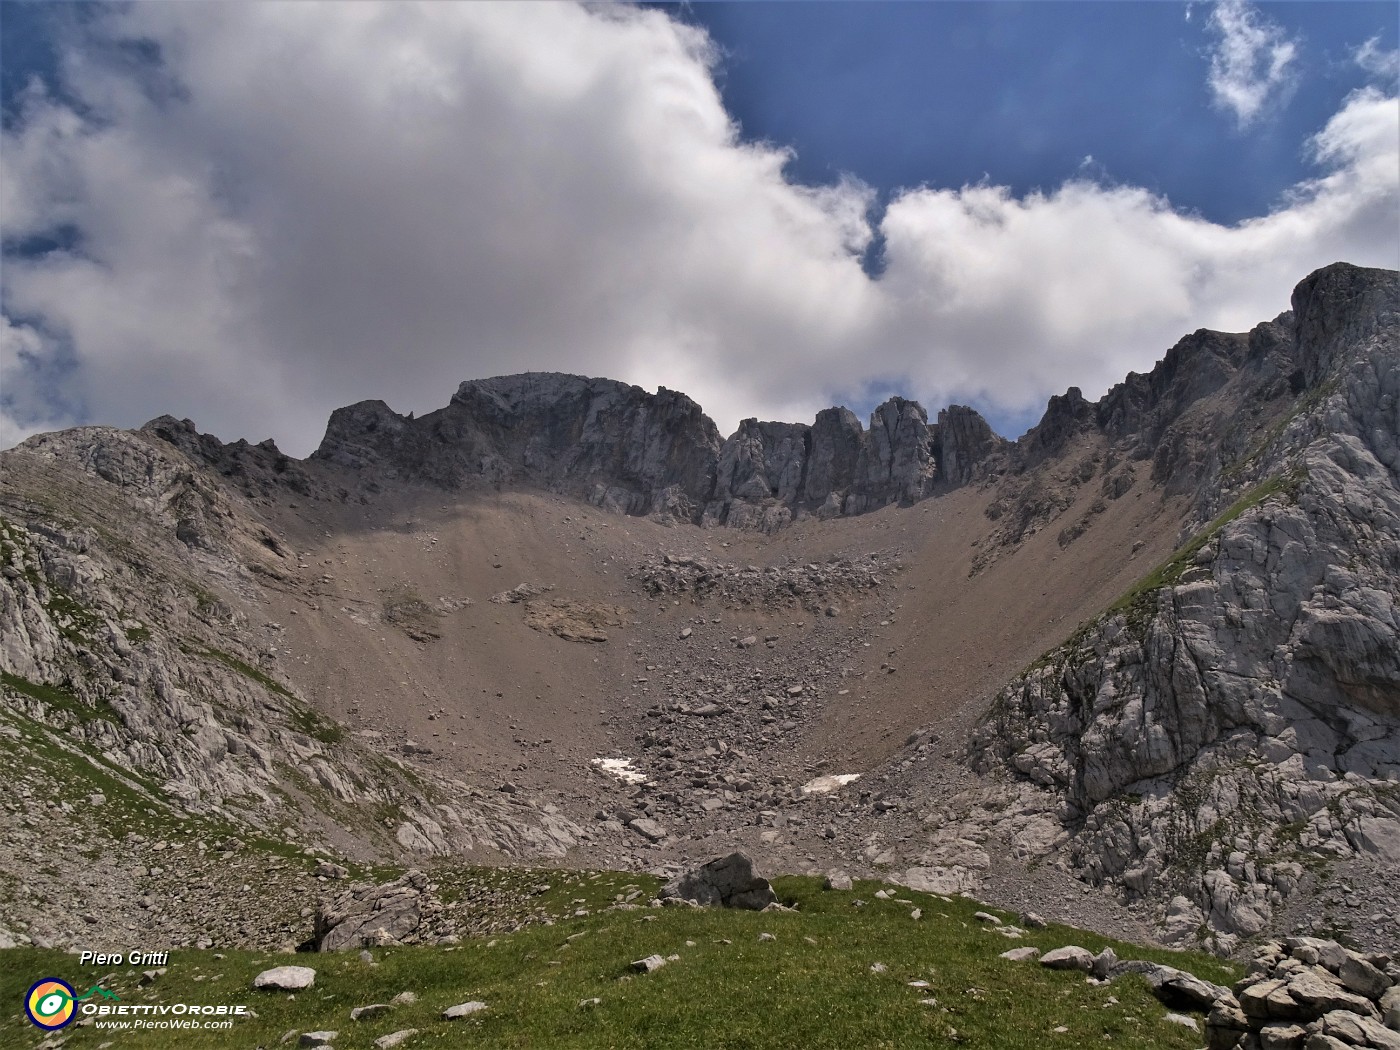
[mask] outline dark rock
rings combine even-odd
[[[663,898],[678,898],[693,901],[703,906],[717,905],[723,907],[761,910],[777,900],[769,882],[754,871],[752,859],[742,852],[735,852],[727,856],[714,859],[675,878],[662,887],[659,895]]]

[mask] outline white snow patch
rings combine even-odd
[[[647,776],[638,770],[632,768],[633,760],[629,758],[596,758],[591,761],[591,765],[598,768],[603,772],[625,783],[638,784],[647,782]]]
[[[862,774],[856,773],[825,775],[814,779],[802,785],[801,790],[803,794],[816,794],[829,793],[860,778]]]

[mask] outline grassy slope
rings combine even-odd
[[[1166,1012],[1136,976],[1094,987],[1083,976],[1000,959],[997,954],[1021,943],[1048,949],[1075,942],[1093,951],[1112,943],[1121,956],[1169,961],[1219,983],[1235,980],[1239,970],[1213,958],[1139,949],[1059,926],[1011,941],[972,917],[977,903],[900,890],[899,895],[924,909],[922,921],[910,920],[911,905],[874,899],[877,883],[858,883],[854,893],[822,892],[815,880],[795,877],[776,880],[779,896],[801,906],[795,915],[679,909],[600,912],[626,885],[654,886],[654,880],[614,873],[587,875],[541,872],[559,906],[587,908],[592,913],[494,938],[468,939],[458,946],[375,950],[379,966],[366,965],[356,953],[288,956],[234,952],[176,952],[164,977],[142,990],[135,968],[79,968],[76,957],[55,951],[20,950],[4,953],[0,979],[0,1044],[35,1047],[44,1037],[24,1020],[19,1003],[30,983],[49,975],[67,979],[81,992],[105,975],[124,1003],[248,1003],[259,1015],[228,1032],[115,1033],[70,1026],[66,1045],[163,1048],[276,1046],[287,1031],[338,1030],[337,1048],[370,1047],[374,1038],[406,1027],[420,1030],[407,1047],[658,1047],[833,1048],[967,1045],[1015,1050],[1113,1044],[1143,1048],[1196,1047],[1202,1037],[1164,1019]],[[267,966],[308,964],[318,969],[315,988],[295,996],[249,990],[252,977]],[[407,989],[420,999],[370,1021],[350,1022],[350,1007],[388,1000]],[[682,957],[654,975],[632,976],[628,962],[652,953]],[[473,998],[490,1004],[486,1012],[464,1021],[441,1021],[442,1009]],[[930,982],[927,991],[907,986],[916,979]],[[777,941],[759,942],[759,932],[773,933]],[[930,995],[939,1001],[932,1008],[917,1001]],[[871,973],[874,962],[885,963],[887,973]],[[595,997],[602,1003],[582,1008],[579,1001]]]

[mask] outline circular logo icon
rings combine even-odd
[[[30,988],[25,1001],[26,1014],[33,1024],[45,1030],[58,1030],[71,1023],[75,1015],[75,990],[66,982],[56,978],[46,978],[37,982]]]

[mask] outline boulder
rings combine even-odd
[[[1016,962],[1027,961],[1035,958],[1040,954],[1040,950],[1032,946],[1022,946],[1000,953],[999,957],[1005,959]]]
[[[653,973],[666,965],[667,961],[664,957],[658,954],[654,954],[634,961],[630,964],[633,970],[640,973]]]
[[[469,1001],[450,1007],[442,1012],[442,1018],[446,1020],[455,1020],[471,1016],[487,1009],[487,1004],[480,1001]]]
[[[1167,1006],[1172,1007],[1208,1011],[1220,1000],[1234,1001],[1234,996],[1229,989],[1203,980],[1191,974],[1162,964],[1143,975],[1155,996]]]
[[[1040,960],[1041,965],[1053,969],[1076,969],[1088,973],[1093,969],[1094,955],[1082,947],[1075,945],[1069,945],[1045,953]]]
[[[343,949],[406,943],[416,940],[425,912],[437,909],[436,902],[429,908],[427,875],[413,869],[394,882],[378,885],[355,885],[332,901],[321,903],[315,916],[314,939],[318,951],[333,951]]]
[[[650,841],[657,843],[662,842],[668,835],[667,829],[658,822],[650,818],[641,817],[629,821],[627,826]]]
[[[661,888],[660,895],[661,899],[678,898],[693,901],[703,906],[717,905],[722,907],[761,910],[777,900],[770,883],[755,872],[752,859],[742,852],[737,851],[726,856],[713,859],[676,877]]]
[[[282,966],[260,972],[253,980],[252,987],[256,989],[283,991],[298,991],[313,987],[316,973],[314,969],[302,966]]]
[[[350,1019],[353,1021],[368,1020],[390,1011],[392,1007],[386,1003],[373,1003],[360,1007],[352,1008],[350,1012]]]

